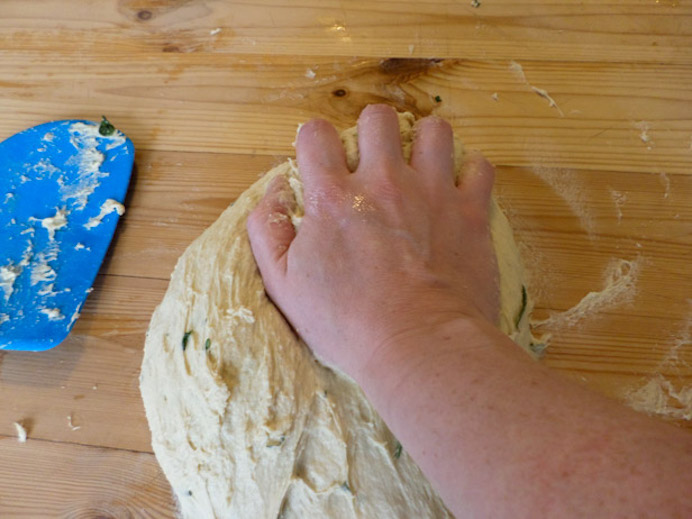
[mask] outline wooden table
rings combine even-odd
[[[684,0],[626,0],[610,5],[594,0],[568,2],[484,0],[475,9],[470,2],[274,0],[253,2],[121,0],[83,2],[2,0],[0,10],[0,141],[23,128],[54,119],[107,117],[132,138],[137,149],[136,166],[124,218],[92,293],[70,337],[58,348],[41,354],[0,352],[0,517],[174,517],[175,504],[153,454],[137,384],[143,340],[151,312],[161,299],[177,257],[259,174],[290,156],[297,123],[318,115],[343,128],[352,125],[366,103],[385,102],[420,115],[435,113],[449,119],[468,147],[482,150],[499,168],[496,192],[515,229],[530,276],[538,320],[574,307],[589,293],[602,290],[607,267],[620,259],[633,265],[612,299],[596,293],[597,309],[581,321],[555,317],[542,329],[553,334],[543,362],[599,391],[651,410],[657,402],[668,416],[692,415],[692,296],[689,264],[692,222],[692,9]],[[21,421],[29,431],[28,443],[17,442],[13,421]]]

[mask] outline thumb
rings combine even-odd
[[[264,196],[248,216],[247,227],[250,245],[266,287],[271,295],[286,273],[287,265],[287,255],[290,245],[296,234],[290,215],[295,208],[296,202],[287,180],[283,175],[279,175],[269,183]]]

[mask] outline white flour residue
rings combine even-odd
[[[564,117],[564,112],[560,108],[555,101],[549,94],[546,90],[531,85],[531,89],[537,94],[545,99],[549,102],[549,106],[556,109],[561,116]]]
[[[663,360],[661,368],[676,367],[681,363],[689,368],[689,366],[685,361],[680,359],[680,352],[686,349],[692,348],[692,308],[691,308],[688,314],[682,329],[672,337],[673,340],[670,349]],[[692,299],[688,299],[688,303],[692,307]]]
[[[72,414],[71,414],[67,416],[67,420],[69,428],[73,431],[75,431],[81,429],[81,426],[77,425],[74,425],[73,418]]]
[[[39,312],[45,315],[51,320],[63,320],[64,316],[60,310],[61,309],[55,308],[42,308]]]
[[[45,285],[42,289],[38,291],[38,295],[41,296],[51,296],[51,297],[56,295],[56,293],[54,290],[54,283],[50,283]]]
[[[632,301],[636,292],[636,283],[639,273],[639,258],[634,260],[612,259],[604,271],[604,285],[600,291],[589,292],[573,307],[563,312],[554,314],[542,321],[533,321],[532,326],[545,328],[547,332],[557,331],[572,327],[584,319],[598,313]]]
[[[528,81],[524,72],[522,65],[517,62],[513,60],[509,64],[509,68],[519,80],[523,82],[528,84]]]
[[[78,170],[76,182],[65,183],[63,179],[58,180],[62,196],[65,201],[71,200],[77,210],[82,210],[86,205],[89,197],[100,184],[99,180],[109,175],[99,170],[104,161],[105,157],[97,148],[99,142],[105,139],[112,141],[105,147],[106,151],[126,143],[125,135],[116,130],[112,136],[104,136],[100,134],[98,126],[81,123],[74,123],[69,127],[70,142],[79,153],[74,157],[73,164],[77,166]]]
[[[230,308],[226,310],[226,315],[232,318],[236,318],[244,321],[251,324],[255,322],[254,314],[251,310],[245,307],[241,307],[237,308]]]
[[[639,388],[628,393],[625,397],[626,403],[635,410],[651,414],[677,419],[692,420],[692,387],[687,387],[677,390],[672,383],[661,375],[656,375]]]
[[[620,224],[622,219],[623,214],[622,212],[622,208],[627,201],[627,195],[621,192],[615,190],[609,187],[609,191],[614,202],[617,216],[618,224]]]
[[[588,207],[589,197],[578,178],[576,172],[570,170],[557,168],[548,168],[539,166],[535,166],[532,171],[536,175],[553,189],[568,205],[590,237],[594,229],[593,217]]]
[[[51,247],[45,252],[41,252],[36,255],[36,260],[33,264],[31,275],[31,285],[33,286],[42,282],[52,282],[56,279],[57,275],[54,269],[49,264],[57,259],[58,255],[58,247]]]
[[[125,207],[120,203],[115,200],[111,199],[107,199],[101,206],[100,211],[98,215],[89,219],[87,223],[83,225],[86,229],[90,229],[97,226],[101,224],[104,217],[109,214],[116,211],[118,215],[122,216],[125,212]]]
[[[513,60],[509,64],[510,71],[523,83],[539,96],[545,99],[549,102],[549,106],[557,110],[561,117],[565,116],[564,112],[561,109],[556,102],[548,92],[547,90],[532,85],[528,80],[521,64]]]
[[[660,174],[659,172],[659,177],[663,185],[664,189],[664,193],[663,198],[665,199],[669,198],[670,194],[671,184],[670,179],[666,173],[665,172],[661,172]]]
[[[26,171],[31,173],[31,177],[22,177],[24,183],[29,180],[42,180],[48,177],[50,177],[55,173],[60,172],[60,170],[55,166],[47,159],[41,159],[28,170]]]
[[[67,216],[68,212],[66,212],[65,207],[61,209],[56,209],[56,212],[54,216],[42,219],[41,224],[48,232],[50,241],[54,241],[55,231],[61,229],[67,225]]]
[[[692,351],[692,299],[687,299],[690,308],[680,330],[673,334],[670,349],[656,369],[657,373],[650,378],[640,381],[638,385],[625,392],[624,397],[625,402],[636,410],[659,416],[676,419],[692,420],[692,386],[688,385],[674,384],[659,371],[664,371],[668,373],[679,372],[682,366],[687,373],[690,366],[686,359]],[[673,376],[680,380],[684,378]]]
[[[25,443],[27,440],[27,431],[25,427],[20,423],[18,422],[14,422],[14,426],[17,433],[17,441],[21,443]]]
[[[37,284],[41,282],[48,282],[56,280],[57,275],[54,269],[48,265],[46,261],[39,259],[39,260],[32,270],[31,275],[31,282],[32,286]]]
[[[22,273],[22,269],[19,265],[8,264],[8,265],[0,267],[0,289],[2,289],[4,293],[4,300],[8,302],[14,290],[14,284],[17,277]]]
[[[651,149],[652,145],[654,144],[648,132],[651,128],[651,124],[646,121],[639,121],[634,123],[634,127],[640,131],[639,137],[642,142],[646,144],[648,149]]]
[[[306,78],[310,79],[314,79],[316,76],[316,74],[314,70],[310,68],[308,68],[304,74]]]

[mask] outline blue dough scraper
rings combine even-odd
[[[134,146],[126,136],[114,128],[104,117],[101,123],[79,120],[66,120],[47,123],[23,131],[0,143],[0,350],[44,351],[58,345],[69,333],[77,318],[104,258],[120,215],[125,211],[123,205],[134,162]]]

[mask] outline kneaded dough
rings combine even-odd
[[[153,315],[146,339],[140,386],[151,432],[154,452],[179,501],[183,518],[344,518],[436,518],[453,517],[405,449],[399,444],[356,383],[347,376],[320,364],[267,297],[250,248],[245,225],[247,215],[263,195],[268,182],[277,175],[287,176],[300,204],[302,199],[300,177],[294,162],[289,160],[266,173],[221,215],[219,219],[189,246],[176,265],[165,297]],[[529,352],[530,336],[528,321],[531,303],[526,296],[521,263],[509,224],[493,199],[491,210],[491,230],[499,262],[501,293],[501,329]],[[351,170],[355,169],[358,159],[356,127],[341,133]],[[404,154],[409,157],[415,117],[406,113],[399,115]],[[461,145],[457,143],[457,167],[461,160]],[[299,226],[299,213],[293,220]]]

